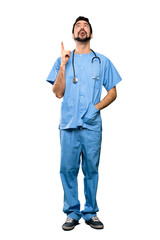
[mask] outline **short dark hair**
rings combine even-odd
[[[90,28],[90,32],[92,33],[92,27],[90,23],[88,18],[81,16],[79,16],[76,20],[74,24],[73,23],[72,33],[74,33],[74,28],[76,23],[81,20],[85,21],[89,24]]]

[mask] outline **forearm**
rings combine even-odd
[[[108,92],[106,96],[105,96],[103,100],[102,100],[94,106],[96,107],[96,108],[100,110],[101,110],[109,105],[115,100],[117,96],[116,91],[112,92]]]
[[[53,85],[53,88],[52,89],[55,94],[57,98],[62,98],[64,94],[65,90],[65,65],[61,65],[59,70],[57,78]]]

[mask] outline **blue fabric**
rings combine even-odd
[[[98,181],[98,170],[100,155],[101,146],[102,132],[100,131],[93,131],[86,129],[68,129],[66,130],[60,130],[61,155],[61,159],[60,174],[64,191],[64,204],[63,211],[71,218],[78,220],[82,217],[86,220],[88,220],[94,216],[96,216],[96,214],[99,210],[97,204],[96,197]],[[82,169],[84,176],[84,190],[86,202],[83,211],[80,210],[81,207],[78,198],[78,190],[77,177],[79,170],[80,163],[82,165]]]
[[[122,80],[119,74],[116,69],[112,63],[108,58],[101,54],[97,53],[96,54],[101,60],[101,64],[100,79],[92,79],[93,75],[98,77],[99,73],[99,67],[100,67],[98,59],[95,59],[93,63],[93,74],[92,71],[92,66],[91,61],[95,54],[92,52],[88,54],[74,54],[74,62],[76,77],[78,78],[78,82],[75,85],[72,81],[74,76],[73,72],[72,63],[73,50],[71,56],[68,61],[65,68],[65,81],[66,85],[62,103],[61,104],[61,114],[59,128],[60,129],[78,128],[80,126],[91,130],[98,131],[102,131],[102,123],[100,111],[94,107],[100,101],[102,89],[102,85],[108,91],[115,86]],[[52,68],[47,80],[49,83],[54,84],[57,77],[61,62],[61,58],[58,58]]]
[[[96,199],[98,180],[98,170],[101,146],[102,130],[102,122],[100,112],[95,106],[100,101],[102,89],[102,85],[108,91],[121,81],[121,77],[114,66],[108,58],[98,53],[95,54],[101,59],[101,67],[98,60],[96,58],[93,63],[93,73],[92,70],[92,66],[91,62],[93,57],[95,56],[93,52],[86,54],[75,54],[74,60],[75,72],[78,81],[75,85],[72,80],[74,76],[72,65],[72,61],[73,51],[65,67],[65,90],[62,103],[61,104],[61,115],[59,127],[60,131],[61,155],[61,163],[60,172],[64,193],[64,204],[63,211],[71,218],[78,220],[82,217],[86,220],[88,220],[94,216],[99,211]],[[82,163],[82,169],[84,176],[84,190],[86,201],[83,212],[81,208],[78,198],[78,190],[77,177],[79,170],[80,163]],[[61,58],[58,58],[54,64],[52,69],[47,79],[49,83],[54,84],[60,68]],[[94,79],[91,77],[99,75],[99,66],[101,70],[99,79]]]

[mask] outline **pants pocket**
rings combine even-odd
[[[100,112],[94,105],[93,103],[90,103],[86,112],[83,117],[83,122],[88,124],[92,124],[93,125],[97,123],[99,114]]]

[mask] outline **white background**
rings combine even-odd
[[[159,65],[160,47],[159,24],[160,20],[158,0],[133,0],[101,0],[97,1],[85,0],[77,1],[73,0],[63,1],[45,0],[9,1],[1,1],[0,8],[0,31],[1,35],[0,42],[0,140],[0,222],[0,240],[22,239],[47,240],[58,238],[71,239],[92,239],[125,240],[160,239],[159,229],[160,225],[160,156],[159,151],[160,133],[159,94],[160,80]],[[50,84],[45,81],[55,61],[60,56],[61,46],[59,42],[63,41],[66,50],[73,50],[75,46],[71,33],[74,21],[79,16],[88,17],[93,27],[93,38],[91,42],[92,49],[107,56],[115,65],[123,80],[117,87],[118,96],[115,102],[101,112],[103,123],[103,135],[100,168],[99,169],[100,175],[97,199],[100,211],[98,215],[105,225],[104,230],[97,231],[84,224],[84,220],[73,231],[65,232],[60,228],[66,218],[62,211],[63,203],[63,192],[59,175],[60,157],[59,131],[58,129],[61,100],[57,99],[52,92]],[[83,206],[84,202],[83,187],[83,177],[80,169],[79,180],[79,197]],[[103,89],[102,98],[107,93]]]

